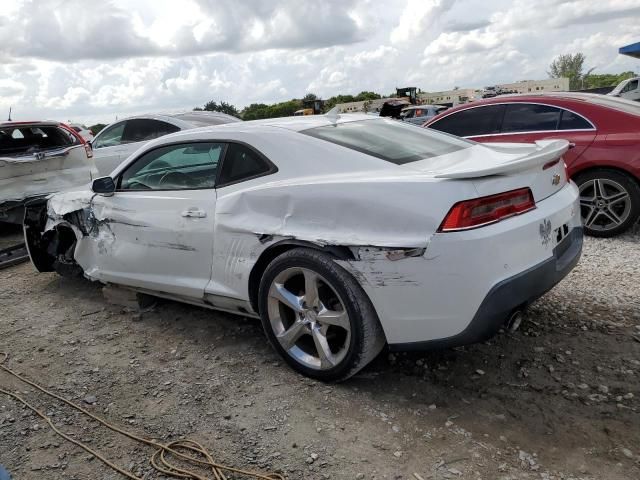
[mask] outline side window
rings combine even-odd
[[[513,103],[507,105],[502,127],[502,133],[540,131],[557,130],[560,118],[561,110],[555,107],[535,104],[523,104]]]
[[[621,93],[623,93],[636,90],[638,87],[639,81],[637,80],[632,80],[622,89]]]
[[[489,105],[487,106],[471,108],[459,112],[453,113],[430,125],[428,127],[441,131],[462,137],[493,134],[499,134],[500,128],[505,109],[505,105]]]
[[[222,186],[231,183],[256,177],[266,173],[272,169],[269,163],[248,147],[240,144],[230,143],[227,149],[220,174],[219,183]]]
[[[592,125],[582,117],[572,112],[563,109],[561,116],[560,125],[559,130],[570,130],[589,129],[593,129]]]
[[[125,127],[125,123],[124,121],[107,128],[103,133],[102,132],[93,144],[93,148],[100,148],[114,146],[122,144],[122,138]]]
[[[124,171],[118,182],[120,190],[181,190],[214,188],[218,166],[218,164],[225,144],[217,143],[192,143],[188,144],[172,145],[155,149],[141,156]]]
[[[129,143],[147,141],[172,133],[179,131],[180,128],[162,121],[150,119],[133,119],[127,121],[125,130],[123,136],[123,143]]]

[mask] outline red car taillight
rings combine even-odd
[[[470,200],[461,201],[453,205],[438,229],[439,232],[449,232],[469,229],[491,224],[536,208],[534,199],[530,188],[522,188],[516,190]]]

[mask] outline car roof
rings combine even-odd
[[[284,129],[292,131],[300,131],[316,127],[336,125],[357,121],[379,121],[381,117],[357,113],[349,113],[332,116],[326,115],[313,115],[282,117],[249,121],[237,123],[229,123],[220,125],[200,128],[200,130],[207,130],[211,129],[220,130],[230,130],[245,131],[265,127],[271,127]]]
[[[587,104],[603,108],[614,109],[636,115],[640,115],[640,104],[634,101],[606,95],[582,92],[541,92],[539,93],[507,94],[475,101],[459,105],[440,113],[435,117],[428,121],[429,124],[433,123],[443,117],[462,110],[479,106],[485,105],[507,103],[517,103],[521,102],[542,103],[548,102],[555,105],[557,101],[566,101],[573,102],[574,107],[580,103]]]

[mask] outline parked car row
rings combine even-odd
[[[125,119],[107,127],[91,141],[102,176],[86,186],[27,203],[24,220],[25,236],[32,262],[39,271],[78,275],[138,292],[261,319],[267,338],[292,369],[326,382],[346,379],[368,364],[387,344],[391,350],[412,350],[463,345],[487,339],[505,325],[517,325],[521,310],[563,279],[581,258],[583,224],[595,236],[622,232],[638,215],[638,104],[612,97],[565,94],[497,97],[441,112],[421,128],[389,118],[353,114],[301,116],[240,123],[232,117],[198,113]]]
[[[640,216],[640,103],[609,96],[566,92],[549,94],[502,96],[459,106],[446,111],[426,122],[426,127],[483,143],[498,143],[533,142],[546,139],[567,139],[572,147],[563,155],[569,175],[579,187],[582,219],[587,234],[597,236],[612,236],[623,232],[637,222]]]

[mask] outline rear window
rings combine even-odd
[[[561,110],[555,107],[537,104],[517,103],[507,104],[506,112],[503,119],[502,128],[502,133],[519,132],[550,131],[557,129],[561,114]]]
[[[20,125],[18,126],[7,126],[0,128],[0,156],[15,156],[28,155],[63,148],[81,143],[72,133],[64,129],[54,126],[26,125]]]
[[[567,110],[563,110],[562,113],[559,130],[582,130],[593,129],[593,126],[586,120],[582,117],[577,114]]]
[[[350,122],[312,128],[302,131],[301,133],[336,144],[399,165],[430,158],[454,152],[472,146],[472,142],[435,132],[415,126],[404,124],[394,120],[377,119]]]
[[[429,128],[437,130],[462,137],[497,134],[500,133],[500,126],[504,115],[505,105],[489,105],[474,107],[451,113],[443,117],[439,120],[429,125]]]

